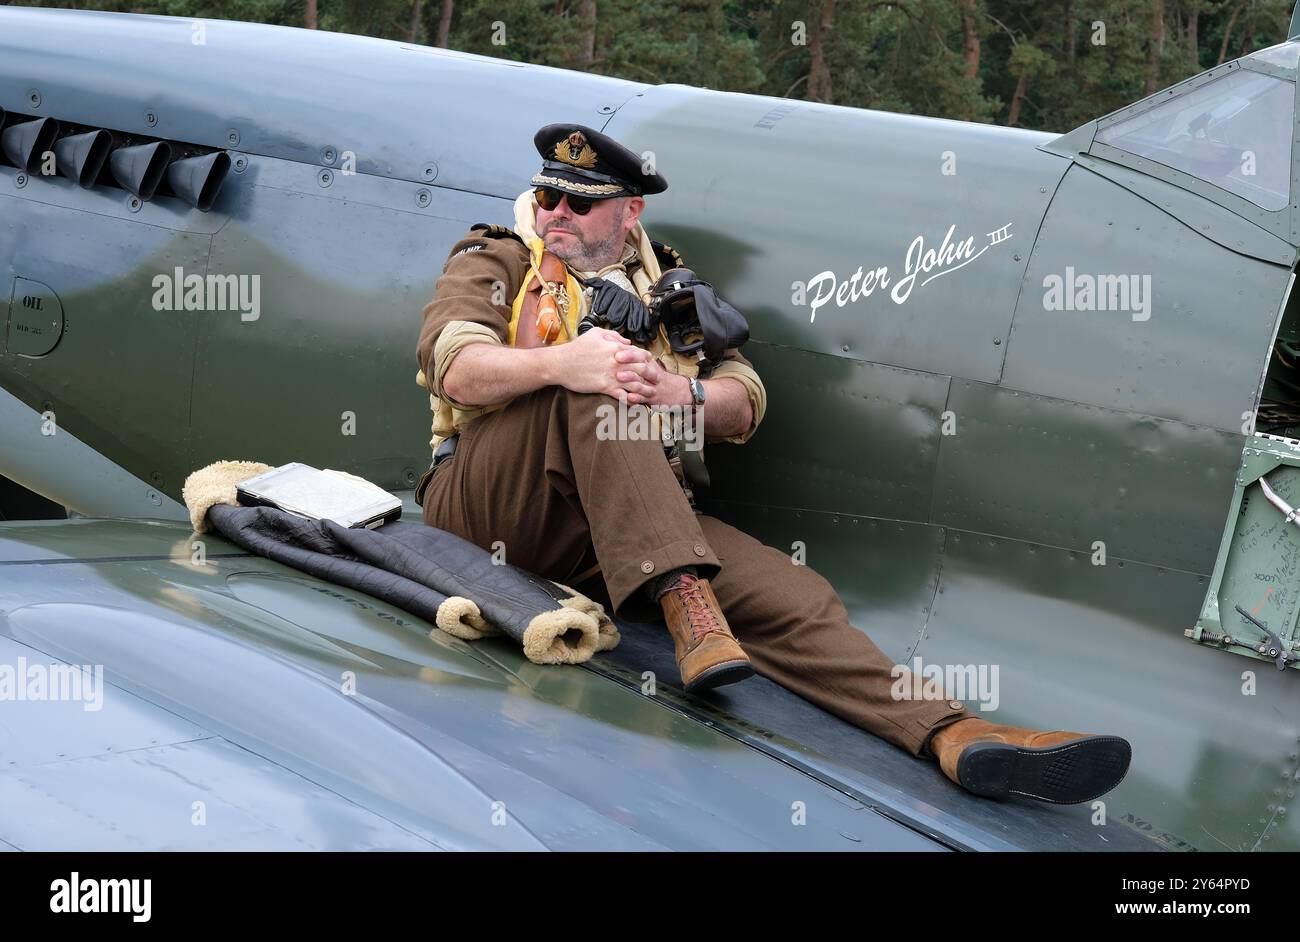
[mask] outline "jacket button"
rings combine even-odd
[[[641,569],[643,572],[648,574],[653,572],[655,567],[653,561],[647,560],[641,564]]]
[[[694,552],[697,556],[701,557],[705,556],[706,552],[705,547],[700,544],[695,544],[693,548]]]
[[[963,708],[962,702],[958,700],[948,700],[948,705],[955,710],[959,710]]]

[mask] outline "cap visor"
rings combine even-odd
[[[548,169],[535,175],[530,182],[534,186],[547,186],[574,196],[582,196],[596,199],[611,198],[626,195],[630,192],[622,185],[601,182],[596,182],[567,171],[553,171]]]

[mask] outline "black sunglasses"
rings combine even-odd
[[[589,197],[575,196],[550,187],[536,187],[535,196],[540,207],[547,211],[553,211],[558,207],[562,199],[567,197],[569,209],[576,215],[586,215],[591,209],[597,200]]]

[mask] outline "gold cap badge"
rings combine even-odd
[[[573,131],[566,139],[556,143],[554,153],[557,160],[568,164],[586,169],[591,169],[595,167],[597,162],[597,154],[588,143],[584,134],[580,131]]]

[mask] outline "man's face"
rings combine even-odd
[[[592,271],[619,261],[626,235],[635,225],[644,201],[641,197],[620,197],[595,201],[587,215],[578,215],[571,210],[567,196],[551,211],[538,207],[535,228],[548,250],[579,271]]]

